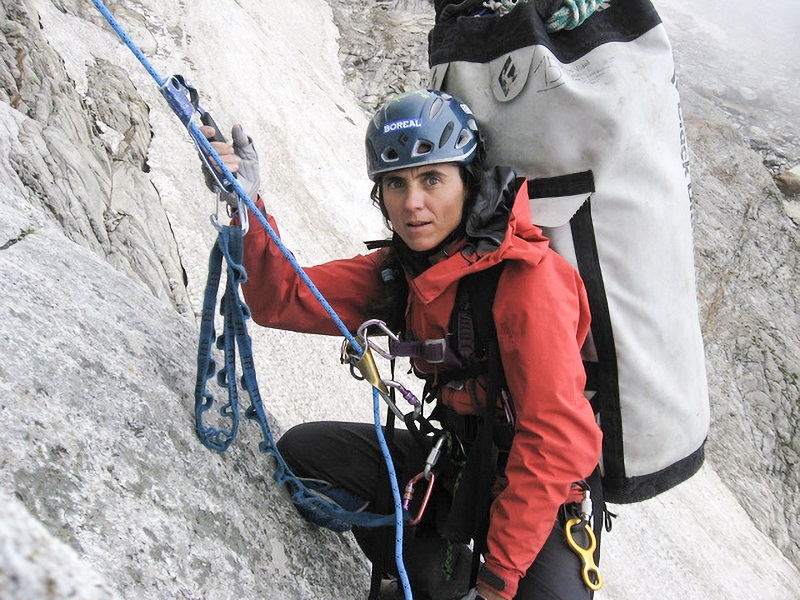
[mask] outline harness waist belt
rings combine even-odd
[[[432,339],[422,341],[414,340],[397,340],[389,338],[389,351],[393,356],[400,357],[421,358],[429,363],[435,364],[444,362],[446,357],[447,343],[446,338]]]

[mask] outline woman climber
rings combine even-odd
[[[589,307],[579,274],[550,248],[541,231],[530,223],[526,185],[509,168],[483,166],[479,128],[469,108],[456,98],[438,91],[420,90],[390,99],[371,119],[366,136],[367,172],[374,185],[372,197],[394,235],[371,253],[307,268],[306,273],[352,332],[369,319],[382,319],[399,337],[398,347],[408,348],[415,374],[425,381],[424,400],[435,406],[429,418],[439,429],[396,428],[388,434],[397,477],[403,485],[423,470],[433,443],[441,439],[442,458],[432,468],[436,475],[426,509],[419,522],[405,533],[404,556],[414,598],[444,600],[466,597],[477,572],[476,597],[491,599],[591,599],[593,591],[578,552],[569,547],[570,527],[589,488],[596,505],[602,495],[597,472],[602,436],[584,392],[585,375],[580,353],[589,327]],[[277,442],[284,459],[298,477],[326,486],[326,493],[348,508],[387,512],[386,497],[389,480],[372,423],[318,422],[294,426]],[[244,239],[245,297],[255,323],[267,327],[326,334],[340,333],[263,229],[253,227]],[[258,191],[258,162],[251,142],[238,125],[233,132],[233,145],[214,141],[215,149],[254,199]],[[354,537],[378,570],[390,575],[391,528],[354,528]],[[482,564],[473,559],[469,541],[482,557]],[[215,130],[206,126],[202,132],[212,139]],[[421,491],[410,511],[418,510]],[[266,214],[262,197],[256,204]]]

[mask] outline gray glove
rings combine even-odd
[[[259,162],[257,153],[251,139],[245,133],[240,125],[235,125],[231,131],[233,151],[241,160],[236,176],[239,184],[254,202],[260,188]],[[239,200],[238,196],[235,192],[230,193],[220,188],[209,171],[204,166],[207,187],[213,191],[219,192],[220,199],[225,202],[234,209],[238,208]]]

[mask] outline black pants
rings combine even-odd
[[[367,511],[378,511],[379,500],[389,485],[375,431],[372,424],[341,422],[315,422],[296,426],[285,433],[278,442],[278,447],[288,465],[298,477],[322,480],[345,489],[368,502]],[[433,515],[427,515],[413,540],[406,540],[404,556],[415,598],[434,598],[438,600],[457,598],[466,593],[471,561],[466,546],[453,546],[437,536],[434,527],[424,525],[433,522]],[[516,600],[588,600],[594,595],[581,579],[581,561],[566,543],[563,516],[559,516],[543,548],[521,582],[516,596]],[[424,459],[410,433],[399,429],[392,433],[392,456],[401,491],[410,477],[423,470]],[[394,533],[393,529],[383,528],[378,530],[354,529],[356,540],[372,561],[379,547],[389,545]],[[436,573],[424,572],[435,570],[438,560],[446,555],[452,560],[455,571],[448,582],[442,583]],[[599,482],[591,488],[594,496],[600,494]]]

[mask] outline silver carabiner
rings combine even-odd
[[[243,237],[248,233],[249,229],[249,216],[248,209],[246,204],[241,196],[237,196],[238,204],[237,208],[237,212],[239,217],[239,222],[242,234]]]
[[[435,443],[428,456],[426,459],[425,467],[423,472],[426,479],[430,480],[433,474],[432,471],[433,467],[437,464],[441,457],[442,453],[442,448],[447,438],[447,433],[443,433]]]
[[[239,225],[243,236],[247,234],[249,230],[249,215],[247,207],[242,198],[239,196],[237,197],[238,203],[237,212],[239,216]],[[219,217],[219,208],[222,203],[228,206],[227,203],[220,198],[221,192],[219,188],[215,194],[216,203],[215,205],[216,209],[214,213],[210,215],[210,219],[213,226],[220,232],[222,228]],[[234,215],[228,214],[229,218]]]
[[[372,342],[368,338],[368,331],[370,327],[377,327],[389,337],[399,342],[398,336],[389,329],[385,322],[378,319],[372,319],[364,322],[358,329],[356,335],[362,340],[364,347],[369,346],[379,355],[388,360],[392,360],[397,358],[391,354]]]
[[[411,392],[399,382],[392,380],[383,380],[383,382],[387,387],[396,389],[403,397],[406,401],[414,407],[414,417],[417,418],[422,412],[423,407],[421,401]]]

